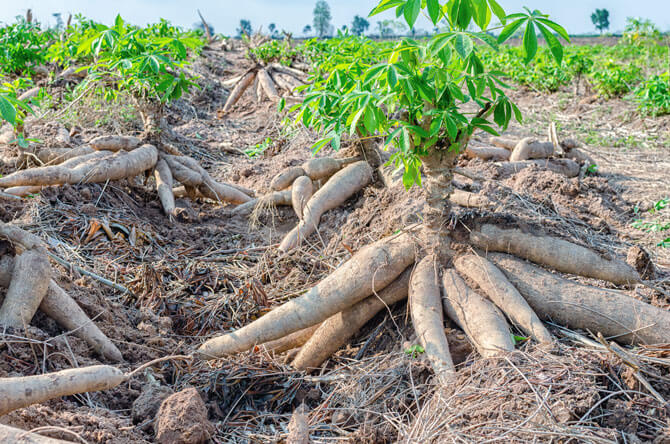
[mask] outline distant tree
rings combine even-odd
[[[268,27],[270,33],[272,38],[279,38],[279,31],[277,28],[275,23],[270,23]]]
[[[306,25],[303,29],[302,33],[306,35],[312,32],[312,28],[311,25]]]
[[[602,34],[604,30],[609,29],[610,25],[609,18],[609,11],[606,9],[596,9],[594,13],[590,16],[592,21],[595,26],[600,32]]]
[[[351,31],[356,35],[361,35],[370,28],[370,23],[365,19],[357,15],[356,15],[353,20]]]
[[[315,31],[319,37],[324,37],[331,31],[332,27],[330,22],[332,18],[330,8],[328,4],[325,0],[319,0],[316,4],[313,14],[314,14],[314,20],[313,22]]]
[[[250,20],[245,19],[241,19],[243,20],[240,20],[240,26],[237,30],[238,35],[240,36],[245,35],[250,36],[252,33],[252,26]]]
[[[391,29],[389,25],[390,20],[385,20],[383,21],[378,21],[377,24],[379,35],[382,38],[390,37],[393,33],[392,27]]]
[[[201,30],[204,34],[205,30],[205,27],[201,20],[200,22],[193,23],[192,28],[195,30]],[[207,25],[209,29],[210,35],[214,36],[214,27],[210,24],[208,23]]]

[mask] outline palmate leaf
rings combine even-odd
[[[17,114],[16,109],[10,101],[4,97],[0,95],[0,116],[12,126],[16,125],[16,118]]]
[[[526,57],[525,62],[527,63],[531,61],[536,55],[538,46],[537,37],[533,21],[528,20],[524,34],[523,39],[523,46],[525,51]]]
[[[419,15],[421,8],[421,0],[408,0],[404,8],[404,16],[411,30],[413,28],[416,21]]]

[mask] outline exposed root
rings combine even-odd
[[[483,160],[487,160],[502,161],[510,160],[510,153],[507,149],[495,147],[483,147],[467,146],[465,153],[466,157],[471,158],[477,157]]]
[[[133,136],[116,136],[109,135],[105,136],[99,136],[90,141],[89,145],[95,150],[100,151],[110,151],[114,152],[123,151],[131,151],[141,146],[142,140]]]
[[[312,159],[306,162],[301,166],[296,166],[285,169],[272,178],[270,185],[272,190],[279,191],[290,187],[295,180],[302,176],[308,176],[311,180],[316,181],[328,178],[332,176],[346,166],[361,160],[359,157],[352,157],[340,159],[327,158],[320,158]]]
[[[20,444],[72,444],[72,441],[65,441],[44,436],[31,432],[5,425],[0,424],[0,442]]]
[[[670,330],[670,312],[630,297],[620,292],[583,285],[562,278],[509,255],[499,254],[489,254],[490,259],[497,264],[510,281],[523,295],[533,309],[543,318],[578,329],[583,329],[594,333],[598,332],[619,342],[639,344],[652,344],[667,343]]]
[[[504,315],[489,301],[470,288],[463,280],[454,269],[444,271],[443,282],[445,293],[442,300],[444,309],[447,315],[464,331],[475,346],[478,352],[484,357],[489,357],[514,350],[514,343],[509,326],[506,321]]]
[[[580,170],[580,165],[576,162],[570,159],[544,159],[540,160],[529,160],[513,162],[500,162],[495,164],[496,166],[498,176],[503,177],[509,177],[525,169],[534,165],[540,168],[546,169],[565,176],[569,178],[578,177]]]
[[[59,397],[94,391],[107,390],[117,386],[126,380],[124,373],[115,367],[104,365],[95,366],[64,370],[58,372],[33,376],[5,378],[0,378],[0,416],[14,410]]]
[[[428,255],[419,262],[412,273],[411,280],[409,284],[409,304],[412,321],[418,339],[435,374],[442,385],[448,384],[454,375],[455,370],[444,329],[444,322],[442,305],[441,288],[439,281],[439,271],[436,256]]]
[[[552,268],[558,271],[588,277],[605,280],[618,285],[631,285],[642,282],[640,276],[634,269],[624,262],[614,259],[606,259],[589,249],[557,238],[529,234],[516,229],[501,229],[493,225],[483,225],[479,230],[470,232],[470,240],[478,247],[487,251],[509,253]]]
[[[294,181],[299,177],[306,175],[306,174],[303,168],[299,166],[291,167],[284,170],[279,173],[272,179],[270,184],[270,188],[275,191],[280,191],[285,189],[291,186]]]
[[[504,312],[515,325],[540,343],[553,343],[552,337],[536,314],[523,297],[496,266],[484,258],[468,253],[455,259],[454,264],[458,272],[473,280],[491,300],[494,304]]]
[[[175,204],[175,200],[173,190],[173,179],[171,171],[167,162],[163,159],[158,159],[154,173],[156,184],[156,189],[165,214],[171,219],[175,216],[176,207]]]
[[[492,206],[493,202],[486,196],[464,191],[462,190],[455,189],[453,193],[450,196],[451,202],[455,204],[463,207],[472,208],[486,208]]]
[[[281,191],[275,191],[259,198],[252,199],[245,203],[237,206],[232,211],[232,213],[238,215],[243,215],[251,213],[254,214],[260,214],[269,208],[273,208],[277,206],[285,206],[292,205],[292,193],[291,189]]]
[[[32,248],[17,255],[14,261],[11,278],[6,295],[0,309],[0,325],[16,328],[24,328],[29,324],[46,294],[51,276],[51,268],[44,248]]]
[[[314,332],[321,326],[318,324],[295,332],[278,339],[261,344],[258,347],[272,353],[278,354],[301,347],[313,337]]]
[[[157,161],[158,153],[155,147],[150,145],[145,145],[131,152],[122,151],[115,153],[108,151],[101,151],[68,160],[60,165],[43,167],[26,170],[18,171],[7,176],[0,178],[0,187],[5,188],[20,186],[41,186],[86,183],[99,183],[133,177],[154,167]]]
[[[259,82],[262,86],[263,90],[270,100],[274,101],[279,100],[279,95],[276,89],[274,82],[268,73],[265,69],[260,69],[257,74]]]
[[[374,243],[361,250],[334,272],[305,294],[280,306],[248,325],[236,331],[208,340],[196,351],[201,359],[211,359],[248,350],[256,345],[277,339],[299,330],[312,326],[347,308],[389,285],[394,280],[414,261],[414,243],[408,233],[397,236]]]
[[[321,217],[325,212],[339,206],[372,181],[372,170],[366,161],[359,161],[343,169],[337,173],[311,197],[303,211],[303,220],[290,232],[284,238],[280,245],[279,249],[285,252],[294,249],[305,239],[316,231]]]
[[[523,138],[516,146],[508,159],[513,162],[522,161],[532,159],[546,159],[552,157],[554,154],[554,145],[550,142],[541,142],[533,138]]]
[[[253,84],[257,74],[255,70],[251,70],[244,75],[235,86],[235,87],[228,98],[223,108],[220,113],[219,118],[222,114],[224,115],[229,112],[230,112],[233,107],[239,100],[246,90]]]
[[[407,298],[409,281],[412,268],[408,268],[394,281],[377,294],[371,296],[343,311],[329,318],[320,325],[302,347],[292,362],[292,366],[301,370],[312,369],[321,366],[329,357],[343,346],[371,319],[380,311],[387,307]]]
[[[301,176],[295,180],[291,188],[292,193],[291,198],[293,208],[300,221],[303,221],[303,212],[307,203],[314,193],[314,187],[311,179],[306,176]]]
[[[169,166],[174,178],[186,186],[195,188],[206,197],[216,201],[238,204],[244,203],[252,200],[252,197],[232,186],[216,182],[194,159],[184,156],[163,155],[163,157]]]
[[[84,145],[76,148],[41,148],[34,154],[43,164],[56,165],[73,158],[82,156],[93,153],[95,150],[89,146]]]
[[[85,340],[97,352],[106,358],[116,362],[124,360],[118,348],[98,328],[73,299],[50,278],[52,269],[48,268],[44,270],[32,269],[33,276],[28,278],[30,282],[40,279],[40,288],[46,284],[47,290],[37,306],[40,310],[68,331],[73,331],[75,335]],[[43,252],[46,260],[46,251],[41,241],[33,235],[17,228],[2,224],[0,236],[10,239],[15,245],[15,249],[20,253],[19,257],[29,252]],[[15,259],[10,256],[3,256],[0,260],[0,287],[11,287],[16,280],[17,275],[15,263]],[[27,297],[28,293],[19,294],[25,301],[34,300]],[[22,323],[17,327],[24,327],[29,323],[30,319]],[[48,259],[45,266],[49,266]],[[13,310],[9,310],[10,316]]]

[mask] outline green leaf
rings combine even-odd
[[[528,20],[527,16],[526,18],[522,18],[515,21],[507,25],[500,34],[498,38],[498,42],[499,44],[504,42],[514,35],[515,32],[520,28],[522,24]]]
[[[488,0],[491,9],[498,19],[500,20],[501,24],[505,25],[506,21],[505,16],[506,18],[506,14],[504,10],[498,3],[496,0]]]
[[[395,66],[391,65],[389,65],[387,73],[387,80],[391,88],[395,88],[398,82],[397,73]]]
[[[563,48],[560,42],[545,26],[538,22],[536,25],[540,30],[554,58],[559,65],[561,64],[563,56]]]
[[[525,52],[526,56],[525,61],[527,63],[535,57],[537,50],[538,45],[536,32],[535,27],[533,22],[529,20],[526,26],[523,38],[523,45]]]
[[[374,8],[369,14],[369,16],[373,16],[383,12],[387,10],[404,4],[406,0],[382,0],[377,7]]]
[[[366,107],[365,110],[364,122],[364,126],[369,135],[374,135],[377,125],[375,114],[372,107]]]
[[[408,0],[404,8],[404,16],[410,28],[413,28],[416,21],[419,15],[421,8],[421,0]]]
[[[441,8],[438,0],[427,0],[427,6],[429,15],[434,25],[438,23],[441,17]]]
[[[539,18],[539,17],[535,20],[547,26],[552,29],[568,42],[570,42],[570,40],[569,36],[567,32],[563,27],[556,23],[552,21],[545,18]]]
[[[277,108],[278,112],[280,113],[284,110],[286,105],[286,101],[285,98],[282,97],[279,102]]]
[[[0,95],[0,116],[9,123],[13,126],[16,125],[16,117],[17,113],[15,107],[4,97]]]
[[[456,51],[463,60],[465,60],[469,57],[473,50],[474,44],[471,38],[466,34],[462,33],[458,33],[455,38],[454,47]]]

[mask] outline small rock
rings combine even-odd
[[[209,422],[206,407],[196,388],[190,388],[169,396],[161,405],[155,421],[156,442],[160,444],[198,444],[206,442],[214,431],[213,425]]]

